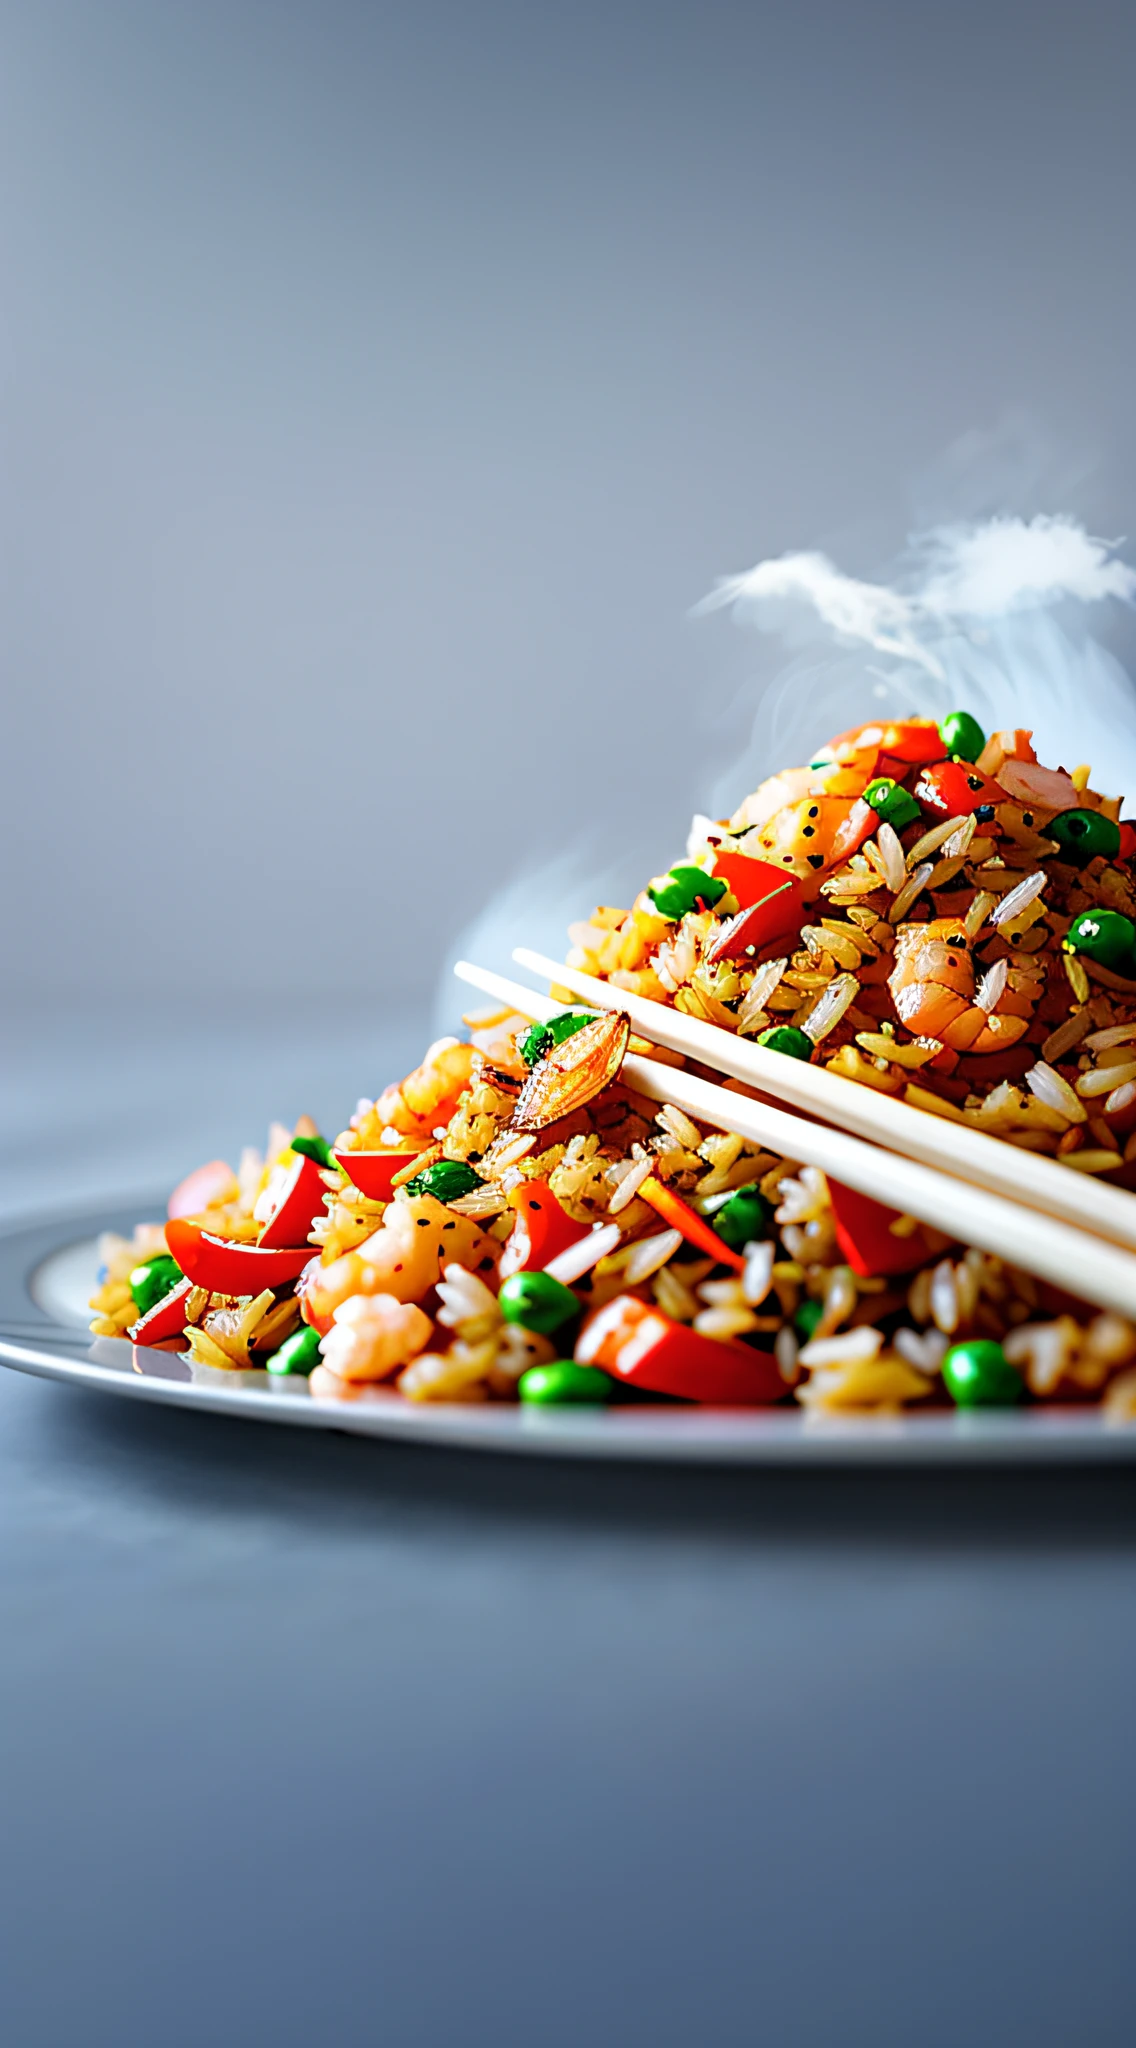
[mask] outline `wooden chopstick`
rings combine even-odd
[[[710,1023],[610,985],[523,947],[512,957],[535,974],[567,989],[593,1007],[623,1010],[641,1034],[878,1145],[1091,1234],[1136,1249],[1136,1202],[1128,1191],[1103,1185],[1045,1156],[1019,1150],[1003,1140],[908,1105],[818,1067],[776,1053]]]
[[[1046,1280],[1064,1285],[1078,1297],[1136,1320],[1136,1262],[1113,1245],[947,1174],[762,1101],[757,1102],[677,1069],[637,1055],[628,1055],[621,1071],[632,1087],[650,1099],[673,1104],[699,1120],[769,1148],[784,1158],[819,1168],[839,1182]],[[559,1011],[563,1004],[462,960],[454,968],[458,978],[507,1003],[512,1010],[543,1022]]]

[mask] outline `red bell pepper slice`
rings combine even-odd
[[[185,1303],[194,1283],[184,1278],[176,1284],[172,1290],[131,1326],[128,1334],[133,1344],[153,1345],[181,1335],[186,1323]]]
[[[729,1265],[739,1272],[745,1269],[745,1257],[732,1247],[676,1193],[650,1174],[637,1189],[637,1196],[648,1203],[672,1229],[678,1230],[687,1241],[712,1256],[717,1262]]]
[[[801,881],[770,863],[734,853],[717,853],[714,872],[725,880],[741,906],[739,913],[723,926],[705,955],[708,965],[720,960],[739,959],[798,937],[804,917],[804,901]]]
[[[215,1201],[237,1194],[237,1181],[230,1166],[225,1161],[215,1160],[196,1169],[181,1182],[170,1195],[167,1207],[167,1216],[172,1219],[199,1214]]]
[[[940,818],[968,815],[986,805],[995,806],[1006,801],[1005,791],[976,767],[960,761],[941,761],[924,769],[916,783],[913,794],[920,804]]]
[[[501,1280],[523,1270],[543,1270],[551,1260],[590,1234],[590,1225],[578,1223],[562,1208],[546,1181],[529,1178],[508,1192],[508,1201],[517,1213],[517,1220],[502,1253],[499,1270]]]
[[[884,728],[881,749],[883,754],[908,766],[919,765],[944,759],[946,751],[937,722],[924,720],[898,721]],[[877,775],[892,772],[880,762],[875,770]]]
[[[334,1160],[354,1186],[370,1200],[387,1201],[392,1198],[394,1177],[423,1154],[421,1144],[406,1148],[375,1151],[347,1150],[333,1152]]]
[[[596,1312],[582,1330],[574,1352],[577,1362],[594,1365],[640,1389],[716,1406],[765,1406],[782,1398],[787,1390],[774,1356],[736,1343],[705,1337],[630,1295],[620,1295]]]
[[[719,846],[715,850],[714,873],[725,881],[743,911],[762,903],[775,891],[795,885],[799,895],[800,884],[795,877],[786,875],[783,869],[766,860]]]
[[[837,1243],[849,1266],[861,1277],[880,1277],[912,1270],[925,1262],[930,1255],[922,1230],[918,1229],[909,1236],[898,1237],[890,1227],[902,1213],[829,1178],[828,1187],[834,1218]]]
[[[168,1249],[182,1271],[195,1284],[211,1292],[237,1296],[259,1294],[265,1287],[276,1288],[296,1278],[312,1257],[310,1246],[269,1250],[258,1245],[225,1241],[186,1219],[173,1219],[165,1226]]]
[[[290,1171],[277,1205],[261,1231],[257,1246],[263,1249],[282,1249],[305,1245],[314,1220],[323,1214],[326,1189],[320,1169],[314,1160],[301,1154]]]

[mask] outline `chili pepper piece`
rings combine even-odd
[[[769,863],[738,855],[718,857],[718,869],[731,878],[735,867],[756,868],[765,879],[761,884],[762,894],[752,894],[757,885],[747,876],[742,883],[752,891],[748,900],[738,899],[742,906],[738,914],[723,924],[704,954],[707,964],[751,956],[770,947],[797,940],[805,914],[803,892],[800,880],[795,875],[789,876]],[[731,879],[731,889],[738,894]]]
[[[740,1272],[745,1270],[745,1258],[726,1241],[676,1193],[650,1174],[638,1187],[637,1196],[648,1203],[673,1229],[680,1231],[686,1240],[714,1257],[716,1261],[732,1267]]]
[[[558,1255],[590,1234],[590,1226],[572,1219],[558,1202],[547,1181],[530,1178],[508,1191],[507,1199],[516,1212],[517,1220],[502,1253],[499,1270],[502,1281],[519,1272],[542,1270]]]
[[[959,761],[942,761],[924,768],[915,786],[914,795],[922,807],[941,819],[957,816],[967,816],[986,805],[997,805],[1005,800],[1004,790],[975,766]]]
[[[392,1178],[421,1156],[421,1147],[378,1151],[334,1151],[333,1160],[356,1189],[370,1200],[389,1201],[392,1195]]]
[[[1103,812],[1071,808],[1054,816],[1045,828],[1046,835],[1058,841],[1060,858],[1076,867],[1084,866],[1099,855],[1111,862],[1119,856],[1121,845],[1121,827]]]
[[[794,876],[787,876],[781,868],[768,861],[736,851],[718,847],[715,852],[715,874],[724,881],[743,912],[764,903],[776,891],[789,890],[796,901],[803,901],[800,880]]]
[[[538,1131],[587,1104],[615,1078],[623,1062],[630,1033],[630,1020],[624,1012],[612,1012],[596,1019],[538,1062],[521,1089],[508,1128],[519,1133]]]
[[[227,1162],[215,1160],[196,1169],[178,1184],[170,1196],[167,1207],[167,1216],[172,1219],[201,1213],[213,1203],[237,1197],[239,1190],[237,1180]]]
[[[273,1211],[261,1230],[257,1243],[261,1249],[272,1250],[305,1246],[313,1223],[323,1212],[326,1189],[320,1168],[311,1157],[302,1154],[290,1170]]]
[[[626,1293],[606,1304],[587,1322],[575,1347],[576,1363],[598,1367],[625,1383],[653,1392],[717,1406],[765,1406],[782,1398],[787,1390],[774,1356],[740,1344],[704,1336]]]
[[[153,1345],[181,1335],[185,1327],[186,1317],[185,1305],[193,1283],[187,1278],[182,1278],[166,1295],[155,1304],[130,1327],[128,1334],[133,1344]]]
[[[890,1227],[903,1213],[830,1179],[828,1185],[838,1246],[849,1266],[861,1277],[877,1277],[912,1270],[925,1262],[930,1254],[921,1229],[905,1237],[897,1236]]]
[[[311,1247],[266,1249],[261,1246],[224,1240],[187,1219],[171,1219],[166,1226],[167,1245],[180,1268],[193,1283],[212,1292],[238,1296],[259,1294],[265,1287],[275,1288],[297,1278],[311,1258]]]

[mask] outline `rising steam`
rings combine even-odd
[[[729,768],[704,770],[690,792],[690,809],[726,817],[761,780],[781,767],[807,763],[818,745],[849,726],[888,715],[943,716],[954,709],[970,711],[986,730],[1017,725],[1033,729],[1040,758],[1050,765],[1092,764],[1097,789],[1129,795],[1136,816],[1136,692],[1122,665],[1087,630],[1087,613],[1109,601],[1136,608],[1136,572],[1116,553],[1119,545],[1092,537],[1073,517],[1060,514],[949,523],[915,536],[886,582],[850,577],[821,552],[786,554],[719,581],[694,615],[730,609],[740,623],[781,639],[793,652],[787,667],[756,694],[748,746],[729,745]],[[566,926],[625,887],[614,845],[615,866],[577,846],[505,885],[452,951],[508,971],[512,945],[528,941],[555,955],[566,945]],[[655,865],[660,870],[681,854],[686,821],[661,820]],[[438,993],[437,1028],[452,1029],[455,993],[447,970]]]
[[[777,766],[802,762],[824,737],[880,712],[940,716],[953,709],[970,710],[985,727],[1020,725],[1034,729],[1041,758],[1069,766],[1088,760],[1107,793],[1136,788],[1136,699],[1130,679],[1115,658],[1087,633],[1083,612],[1109,599],[1136,607],[1136,571],[1117,556],[1117,544],[1094,538],[1073,517],[1056,515],[949,524],[914,537],[887,583],[849,577],[822,553],[795,553],[764,561],[745,573],[722,578],[694,614],[730,608],[740,622],[779,637],[798,654],[759,700],[748,753],[713,790],[710,810],[732,808],[745,788]]]

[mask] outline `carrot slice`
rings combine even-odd
[[[731,1266],[740,1273],[745,1269],[745,1258],[730,1246],[675,1192],[651,1175],[637,1188],[638,1197],[650,1204],[671,1227],[679,1231],[687,1241],[713,1256],[716,1261]]]

